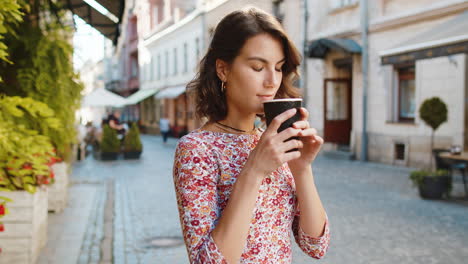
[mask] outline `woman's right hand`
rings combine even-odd
[[[289,150],[296,148],[303,148],[303,142],[295,139],[287,140],[292,137],[297,137],[301,129],[296,129],[291,127],[286,129],[280,133],[277,132],[281,124],[291,117],[293,117],[297,110],[295,108],[284,112],[274,118],[261,137],[257,145],[250,154],[244,168],[254,171],[260,180],[277,169],[279,167],[286,162],[300,157],[300,152],[296,151],[286,152]]]

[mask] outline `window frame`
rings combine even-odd
[[[399,65],[395,67],[395,68],[397,75],[397,86],[398,84],[397,93],[398,91],[397,98],[397,121],[401,123],[415,123],[415,118],[403,117],[401,114],[401,104],[402,84],[401,86],[402,81],[412,80],[416,83],[416,71],[415,64],[411,64]],[[414,68],[413,72],[409,72],[403,73],[401,72],[409,68]]]

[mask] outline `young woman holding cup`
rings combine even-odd
[[[304,108],[298,108],[301,118],[290,127],[278,133],[280,125],[295,115],[298,110],[294,108],[280,114],[273,119],[265,131],[254,127],[255,117],[264,113],[263,103],[269,100],[283,98],[299,98],[298,90],[291,85],[298,76],[297,69],[300,63],[300,55],[280,24],[273,16],[255,8],[250,8],[228,14],[217,26],[207,53],[200,63],[199,75],[188,85],[189,91],[195,91],[198,116],[208,118],[208,122],[182,138],[177,145],[174,163],[174,180],[182,229],[191,263],[292,263],[290,230],[292,229],[296,242],[305,253],[314,258],[322,258],[328,249],[329,241],[329,227],[326,213],[315,185],[311,164],[319,151],[323,141],[308,123],[308,111]]]

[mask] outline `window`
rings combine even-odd
[[[157,56],[157,79],[160,80],[161,76],[161,57],[159,53]]]
[[[174,66],[173,75],[176,75],[178,72],[178,61],[177,52],[177,48],[174,48],[173,52]]]
[[[358,0],[333,0],[332,5],[333,5],[332,8],[340,8],[353,5],[358,3],[360,1]]]
[[[153,28],[157,26],[159,22],[159,13],[158,6],[156,5],[154,5],[152,9],[152,22]]]
[[[184,66],[183,70],[185,74],[188,70],[188,44],[186,43],[184,43],[184,53],[183,57],[184,61]]]
[[[408,65],[410,66],[400,67],[396,69],[398,77],[398,113],[398,121],[403,122],[414,122],[416,105],[415,104],[415,65]]]
[[[138,60],[136,56],[134,55],[132,55],[131,58],[131,77],[133,78],[137,77],[138,73]]]
[[[168,77],[169,73],[169,53],[167,50],[165,53],[165,77]]]
[[[153,56],[151,56],[150,69],[150,77],[149,77],[152,82],[154,79],[154,60]]]
[[[196,38],[195,41],[196,57],[197,62],[198,61],[200,57],[200,47],[199,38]]]

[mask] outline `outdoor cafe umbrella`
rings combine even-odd
[[[116,107],[121,107],[126,105],[126,99],[123,97],[113,93],[105,89],[97,89],[84,97],[83,100],[83,105],[81,106],[88,107],[101,107],[105,106]]]

